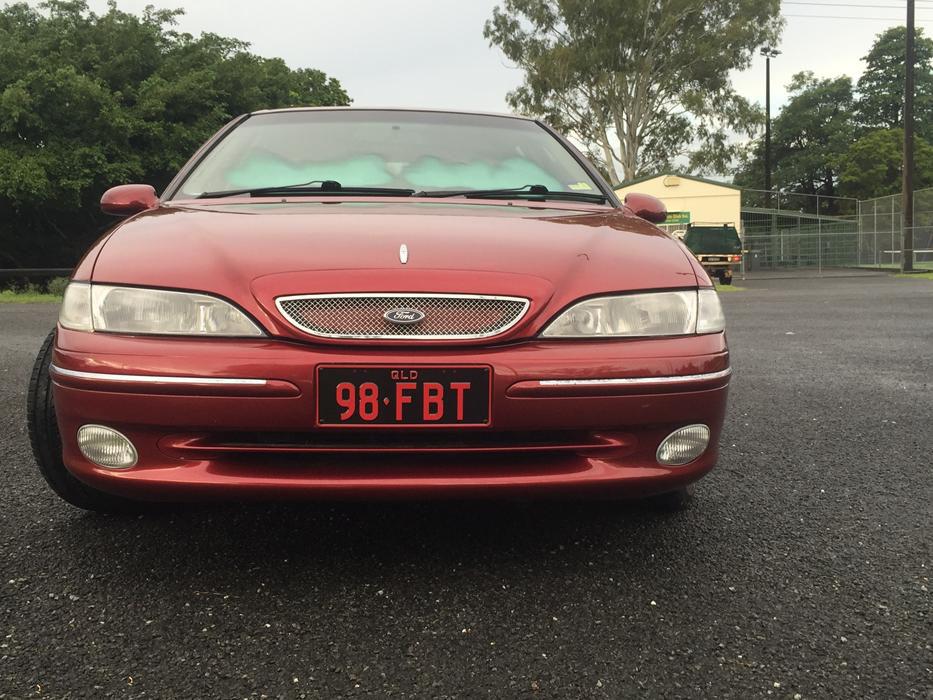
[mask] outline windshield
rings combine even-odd
[[[580,164],[560,141],[534,121],[504,117],[407,111],[337,110],[329,111],[294,111],[253,115],[228,134],[188,176],[174,197],[194,197],[206,192],[255,189],[318,181],[338,181],[342,187],[410,188],[417,191],[478,190],[544,185],[549,191],[600,194],[600,189]]]
[[[687,232],[683,240],[689,249],[696,254],[719,253],[736,253],[741,251],[741,243],[735,227],[720,227],[698,228],[691,227]]]

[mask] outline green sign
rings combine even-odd
[[[669,211],[664,225],[686,225],[690,223],[691,219],[689,211]]]

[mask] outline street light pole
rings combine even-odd
[[[905,86],[903,115],[904,125],[903,173],[902,194],[902,220],[901,269],[904,273],[913,271],[913,193],[914,157],[914,124],[913,105],[914,101],[915,27],[915,0],[907,0],[907,21],[905,67]]]
[[[771,121],[770,98],[770,59],[780,54],[780,52],[770,47],[765,47],[761,49],[760,54],[766,58],[766,113],[765,136],[764,171],[764,182],[765,190],[770,193],[772,188],[771,173]]]

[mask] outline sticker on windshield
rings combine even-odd
[[[592,187],[588,183],[584,182],[575,182],[577,183],[572,183],[568,185],[569,189],[577,191],[584,190],[592,190]]]

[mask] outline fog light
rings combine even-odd
[[[83,425],[77,432],[79,450],[90,461],[100,466],[112,469],[126,469],[135,465],[138,457],[136,450],[131,442],[119,432],[110,428],[98,425]]]
[[[696,424],[681,428],[673,432],[662,441],[656,453],[657,461],[661,464],[671,466],[681,466],[693,461],[705,451],[709,443],[710,433],[708,426],[701,424]]]

